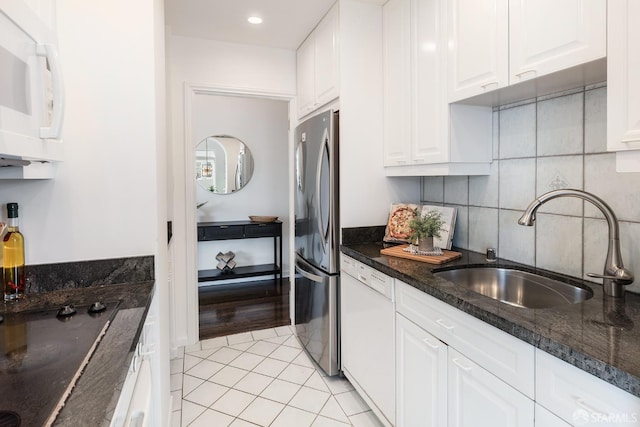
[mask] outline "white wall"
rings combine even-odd
[[[419,178],[385,178],[383,169],[382,122],[383,93],[382,72],[382,10],[380,5],[352,0],[340,0],[340,7],[340,176],[341,228],[382,225],[387,223],[390,204],[394,202],[417,202],[419,198]]]
[[[225,96],[201,94],[194,97],[193,116],[193,147],[208,136],[225,134],[233,136],[243,141],[250,151],[254,161],[254,172],[248,184],[238,192],[226,195],[213,194],[204,189],[200,185],[196,185],[196,201],[208,203],[197,210],[197,221],[208,221],[248,220],[248,215],[277,216],[283,221],[283,242],[284,274],[288,275],[289,206],[288,189],[289,185],[288,156],[289,139],[288,102],[284,101],[252,97]],[[240,265],[268,264],[273,262],[273,241],[268,239],[204,242],[198,243],[198,269],[215,269],[217,262],[215,256],[220,251],[232,251],[236,254],[235,261]]]
[[[170,156],[173,162],[173,168],[169,191],[170,197],[169,204],[175,209],[169,213],[174,225],[173,250],[175,254],[173,265],[175,277],[171,292],[173,315],[172,346],[180,346],[194,342],[197,338],[197,312],[193,313],[197,306],[197,295],[195,283],[188,283],[189,269],[195,268],[194,258],[197,254],[195,242],[195,206],[186,206],[187,191],[195,192],[193,180],[185,181],[185,144],[194,142],[185,141],[185,84],[200,85],[210,88],[233,91],[267,93],[292,98],[295,94],[295,52],[285,50],[243,45],[175,36],[167,38],[168,56],[168,95],[170,99]],[[187,229],[186,224],[190,221],[194,222],[194,227]],[[247,216],[247,211],[241,210],[238,215]],[[286,198],[288,190],[285,186],[282,191]],[[191,240],[187,241],[188,232]]]

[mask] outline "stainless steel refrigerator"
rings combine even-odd
[[[338,189],[339,115],[337,111],[328,110],[303,122],[295,130],[295,247],[296,251],[295,270],[295,328],[297,336],[307,352],[328,375],[337,375],[340,369],[338,308],[339,300],[339,205]]]

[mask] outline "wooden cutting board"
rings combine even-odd
[[[434,264],[442,264],[459,258],[463,255],[458,252],[446,250],[442,249],[443,255],[439,256],[435,255],[426,255],[412,254],[409,252],[402,250],[410,245],[406,245],[400,245],[387,248],[381,250],[380,254],[398,257],[412,260]]]

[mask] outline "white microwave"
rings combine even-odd
[[[55,31],[24,1],[3,1],[0,5],[0,165],[27,163],[34,161],[41,163],[63,160],[62,139],[62,128],[64,112],[64,91],[57,51]]]

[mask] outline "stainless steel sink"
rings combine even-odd
[[[472,267],[447,270],[433,273],[435,276],[445,279],[459,286],[463,286],[473,291],[513,306],[536,309],[547,308],[579,303],[589,299],[593,296],[593,291],[587,288],[583,288],[532,273],[508,268],[482,268]]]

